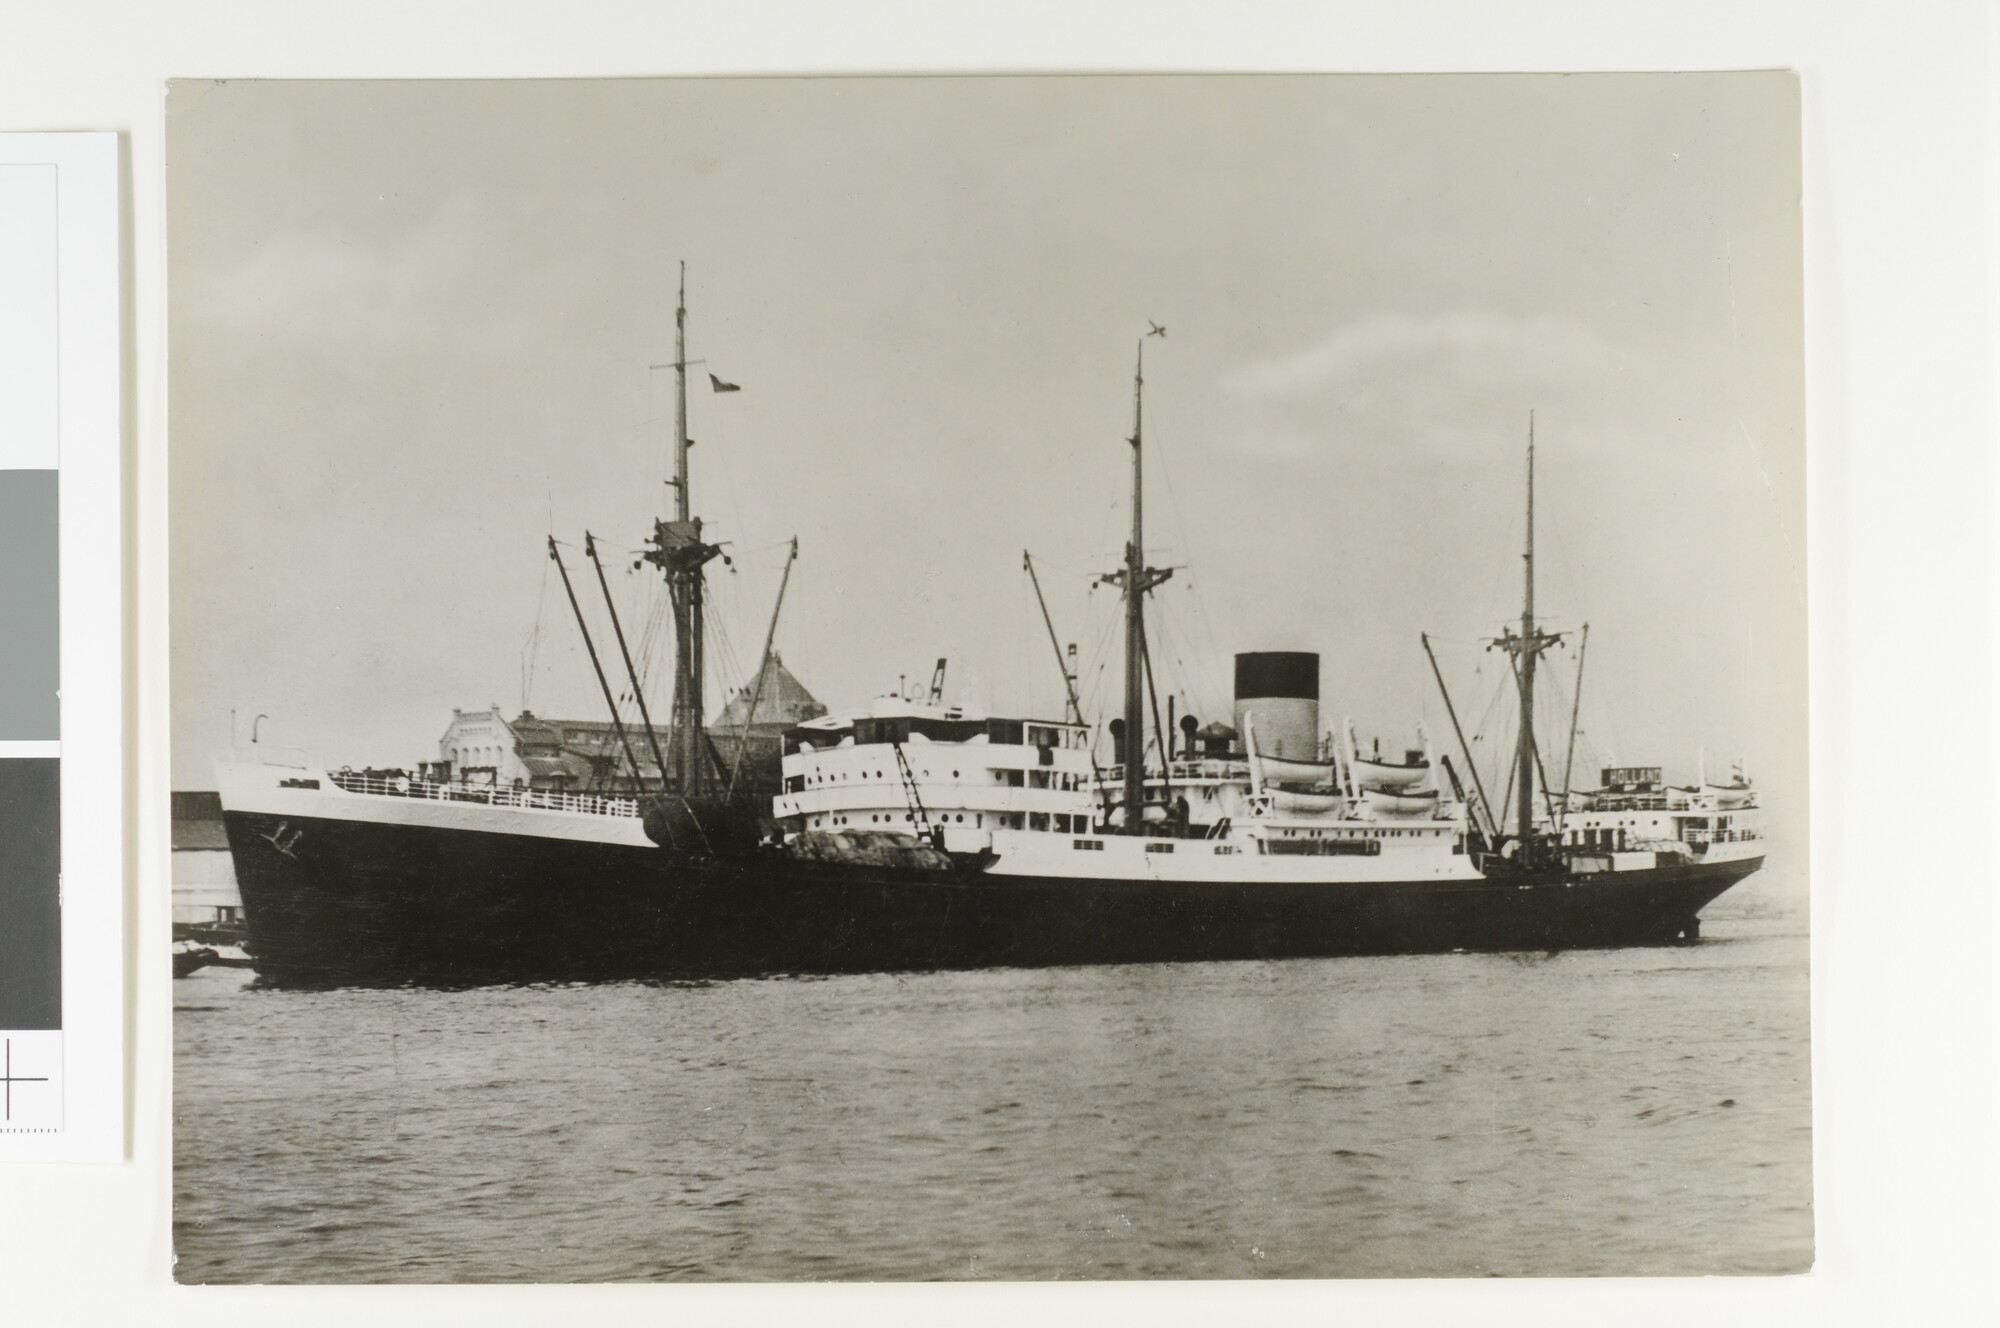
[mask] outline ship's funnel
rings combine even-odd
[[[1260,755],[1310,762],[1318,758],[1319,655],[1312,652],[1248,652],[1235,655],[1234,722],[1239,733],[1243,732],[1245,712],[1254,712],[1254,730]]]

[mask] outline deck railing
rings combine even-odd
[[[1208,779],[1222,780],[1244,777],[1248,768],[1245,762],[1208,758],[1194,761],[1176,760],[1171,767],[1171,779],[1175,782],[1186,782]],[[1107,785],[1116,786],[1122,783],[1124,768],[1120,763],[1100,768],[1099,777]],[[1160,783],[1160,770],[1156,764],[1146,769],[1147,783]]]
[[[604,816],[638,817],[641,813],[635,799],[537,789],[442,783],[404,777],[387,777],[351,772],[329,772],[328,777],[340,788],[349,793],[555,811]]]
[[[1666,794],[1647,795],[1587,794],[1587,810],[1603,811],[1656,811],[1673,810]]]
[[[1692,846],[1716,843],[1747,842],[1763,839],[1762,831],[1755,829],[1703,830],[1690,829],[1684,834],[1684,841]]]

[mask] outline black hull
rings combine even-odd
[[[342,820],[301,820],[232,812],[225,816],[256,965],[262,981],[281,986],[440,985],[839,973],[1469,951],[1536,951],[1676,943],[1698,935],[1698,910],[1759,866],[1757,861],[1686,865],[1595,876],[1330,884],[1124,882],[887,870],[760,859],[699,862],[658,849]]]

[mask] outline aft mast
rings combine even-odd
[[[1527,459],[1526,505],[1524,564],[1524,605],[1521,630],[1523,647],[1520,653],[1520,720],[1517,757],[1517,830],[1524,841],[1531,835],[1535,760],[1533,727],[1535,674],[1539,647],[1534,609],[1534,416],[1531,410]]]
[[[1533,836],[1533,807],[1537,758],[1534,733],[1534,691],[1537,660],[1542,652],[1561,638],[1558,634],[1541,633],[1535,615],[1534,527],[1534,414],[1530,412],[1527,458],[1526,527],[1524,554],[1524,603],[1519,636],[1508,631],[1496,644],[1516,657],[1520,715],[1514,783],[1516,792],[1516,832],[1524,843]]]
[[[1157,326],[1139,339],[1135,375],[1134,428],[1128,441],[1132,450],[1132,533],[1125,550],[1125,565],[1120,571],[1100,577],[1100,582],[1121,586],[1125,607],[1125,662],[1123,720],[1123,787],[1124,829],[1127,834],[1144,834],[1144,785],[1146,648],[1143,606],[1146,592],[1170,578],[1173,570],[1145,567],[1143,512],[1143,354],[1145,337],[1164,334],[1164,329]]]
[[[704,566],[722,551],[702,539],[702,519],[691,514],[688,451],[685,262],[680,265],[680,283],[676,314],[674,478],[668,481],[675,489],[675,519],[655,521],[654,540],[643,557],[664,569],[675,621],[676,665],[671,739],[671,779],[682,795],[705,791],[712,782],[703,711],[704,661]]]

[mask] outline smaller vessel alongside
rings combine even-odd
[[[172,948],[172,972],[176,979],[187,977],[207,967],[255,968],[255,960],[242,947],[230,945],[213,946],[191,941],[177,941]]]

